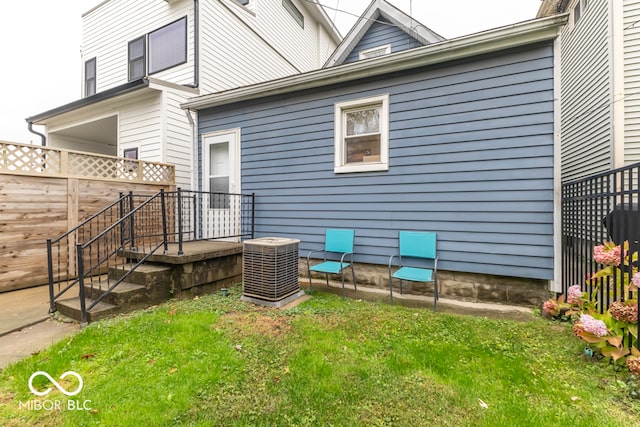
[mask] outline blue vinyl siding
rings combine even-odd
[[[551,43],[496,55],[479,57],[466,61],[332,87],[230,105],[199,111],[200,134],[224,129],[241,128],[242,192],[256,192],[256,236],[282,236],[300,238],[300,253],[321,248],[326,227],[352,228],[356,230],[356,262],[383,264],[396,249],[398,230],[437,231],[440,269],[446,270],[540,279],[553,279],[553,55]],[[389,171],[345,174],[334,174],[334,103],[385,94],[390,98]]]
[[[366,50],[386,45],[391,45],[391,53],[398,52],[423,46],[423,44],[396,26],[391,23],[383,17],[379,17],[371,26],[345,60],[344,64],[358,61],[360,52]]]

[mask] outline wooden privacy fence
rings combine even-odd
[[[48,281],[47,266],[46,239],[57,237],[117,199],[121,192],[154,193],[162,189],[169,191],[174,189],[175,179],[175,169],[173,165],[78,152],[53,148],[5,142],[0,142],[0,292],[24,288],[44,284]]]

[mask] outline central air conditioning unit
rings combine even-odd
[[[299,258],[299,239],[266,237],[244,241],[243,246],[243,293],[242,300],[273,307],[280,307],[296,299],[304,294],[299,285],[299,270],[298,266]]]

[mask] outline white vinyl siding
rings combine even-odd
[[[608,170],[612,165],[610,113],[611,73],[609,55],[609,20],[610,12],[607,0],[592,0],[586,10],[584,10],[578,26],[568,25],[562,29],[561,58],[562,75],[561,80],[561,100],[562,116],[561,121],[562,143],[562,177],[564,181],[573,179]]]
[[[133,40],[160,28],[183,17],[187,16],[187,62],[155,74],[154,77],[180,84],[193,84],[194,55],[193,0],[180,0],[169,3],[162,1],[133,1],[111,0],[111,1],[91,11],[83,17],[83,41],[82,52],[83,58],[97,57],[99,63],[97,79],[97,93],[125,83],[128,79],[128,43]]]
[[[164,162],[176,165],[176,186],[185,189],[189,189],[191,184],[192,156],[192,134],[191,127],[184,110],[180,109],[180,104],[187,101],[187,97],[176,91],[168,90],[164,92],[165,116],[165,151]]]
[[[619,102],[624,102],[624,130],[625,152],[625,164],[640,162],[640,22],[640,0],[625,0],[623,5],[624,7],[624,20],[623,24],[624,32],[624,100]],[[617,99],[621,98],[618,94]]]
[[[233,88],[273,79],[297,73],[296,69],[254,32],[250,30],[244,20],[253,25],[265,17],[259,14],[254,15],[244,10],[242,6],[231,4],[227,7],[214,2],[202,2],[201,7],[201,14],[203,21],[216,23],[213,25],[207,25],[201,24],[201,93],[209,93]],[[235,14],[228,11],[234,10]]]
[[[160,162],[164,162],[165,160],[158,149],[159,143],[162,137],[162,128],[159,126],[162,107],[162,98],[161,93],[153,92],[134,104],[124,106],[120,115],[120,146],[122,150],[130,148],[138,147],[138,158],[142,160]]]

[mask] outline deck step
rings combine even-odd
[[[124,281],[119,284],[108,294],[101,300],[104,302],[125,308],[143,306],[146,300],[146,287],[143,285]],[[88,299],[96,299],[102,296],[109,288],[115,284],[115,281],[110,280],[102,283],[100,287],[94,284],[94,286],[85,285],[85,294]]]
[[[81,321],[80,297],[77,297],[56,301],[56,309],[62,314],[70,318]],[[87,311],[87,322],[91,322],[120,312],[117,306],[102,301],[90,310]],[[86,306],[88,307],[94,300],[86,299]]]

